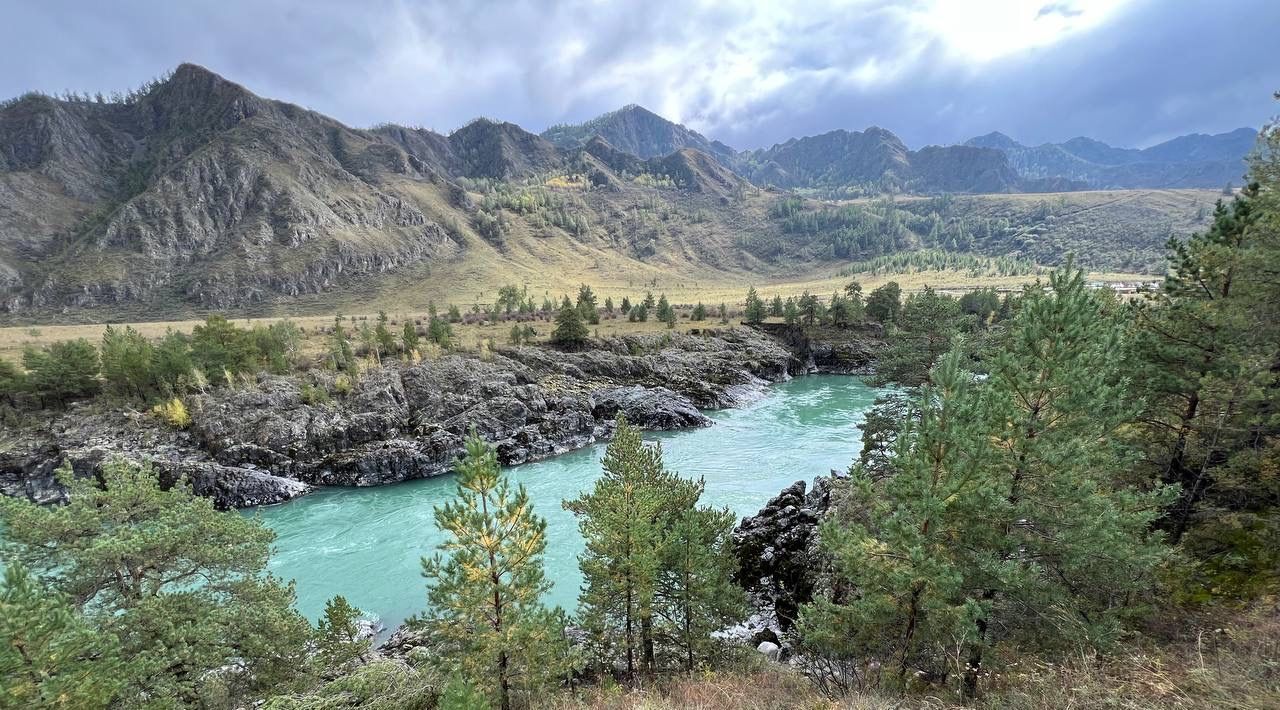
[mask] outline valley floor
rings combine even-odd
[[[320,335],[338,313],[356,320],[373,320],[380,309],[387,312],[394,326],[408,319],[428,319],[428,305],[434,303],[442,313],[453,303],[466,315],[475,304],[485,308],[495,300],[498,288],[507,282],[522,286],[538,300],[548,298],[557,303],[563,295],[574,297],[581,283],[591,286],[602,306],[607,297],[619,305],[624,296],[637,303],[648,292],[666,295],[682,316],[675,330],[686,331],[715,323],[718,304],[725,303],[732,317],[739,315],[747,289],[754,286],[766,300],[778,294],[785,299],[807,291],[826,298],[856,278],[867,292],[890,281],[897,281],[908,294],[927,287],[954,293],[989,287],[1015,290],[1044,276],[978,276],[956,271],[922,271],[911,273],[841,276],[832,268],[800,276],[754,281],[745,276],[706,273],[705,278],[670,276],[648,281],[628,280],[620,274],[601,275],[584,272],[575,278],[546,271],[541,280],[501,280],[511,273],[438,275],[432,280],[449,284],[476,283],[475,291],[416,289],[411,283],[358,296],[351,294],[313,303],[301,302],[274,312],[236,314],[244,324],[290,319],[310,335],[303,345],[318,352],[324,348]],[[147,338],[159,338],[171,329],[188,333],[203,317],[155,320],[140,312],[118,318],[91,312],[67,317],[85,320],[81,322],[56,321],[0,327],[0,357],[19,362],[24,349],[82,337],[98,343],[107,324],[131,325]],[[481,340],[507,341],[511,323],[457,324],[453,329],[459,346],[472,349]],[[623,335],[666,330],[666,326],[655,319],[639,323],[628,322],[624,315],[591,327],[600,336]],[[1098,273],[1089,277],[1100,282],[1128,284],[1152,278],[1142,274]],[[697,302],[705,303],[712,315],[708,322],[690,322],[689,309]],[[551,323],[535,324],[538,341],[545,341],[551,331]]]

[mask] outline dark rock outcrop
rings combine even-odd
[[[806,481],[796,481],[771,500],[754,516],[744,518],[732,534],[739,565],[737,575],[737,582],[751,594],[760,607],[774,616],[781,631],[786,631],[794,624],[800,606],[812,599],[819,572],[823,565],[821,555],[817,548],[818,523],[831,506],[831,485],[837,473],[833,471],[830,477],[817,477],[811,490],[806,491]]]
[[[255,385],[220,389],[187,398],[193,424],[184,431],[172,431],[150,415],[106,406],[104,402],[78,406],[28,428],[0,456],[0,491],[46,503],[64,495],[52,473],[63,460],[69,460],[78,474],[89,475],[113,455],[153,463],[164,477],[189,476],[198,494],[211,496],[221,508],[277,503],[306,492],[312,486],[374,486],[449,472],[471,428],[494,444],[503,465],[520,464],[576,449],[612,434],[613,420],[620,411],[641,428],[667,430],[711,423],[697,408],[728,407],[750,399],[770,382],[788,378],[789,352],[756,330],[737,328],[692,335],[674,334],[631,336],[604,341],[601,348],[565,354],[534,347],[502,349],[487,360],[457,353],[415,364],[390,363],[360,375],[350,393],[337,394],[333,373],[315,372],[302,376],[261,375]],[[303,400],[303,384],[336,393],[331,401],[319,403]]]
[[[805,327],[782,323],[763,323],[755,326],[787,345],[798,359],[797,369],[802,372],[816,372],[834,374],[869,374],[874,360],[883,344],[883,328],[877,324],[869,323],[856,328]]]
[[[687,399],[664,387],[650,388],[636,385],[595,393],[592,413],[597,419],[606,420],[614,418],[621,412],[630,421],[643,423],[647,428],[659,430],[671,430],[699,426],[710,426],[712,422]]]

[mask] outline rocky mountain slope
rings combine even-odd
[[[444,185],[432,168],[369,134],[292,105],[266,100],[197,66],[185,65],[132,103],[106,104],[28,96],[0,110],[0,145],[5,146],[0,181],[0,269],[7,274],[6,308],[101,305],[124,301],[175,298],[210,307],[261,300],[269,294],[299,294],[323,290],[342,274],[375,272],[456,253],[461,245],[422,206],[394,190],[397,180],[413,179],[443,193]]]
[[[1030,178],[1067,178],[1097,189],[1128,188],[1175,188],[1184,187],[1219,188],[1229,183],[1241,183],[1246,170],[1244,159],[1253,148],[1258,133],[1253,129],[1242,128],[1216,135],[1194,134],[1180,137],[1143,149],[1117,148],[1089,138],[1077,137],[1063,143],[1026,146],[1001,133],[995,132],[968,140],[965,145],[999,150],[1008,157],[1010,165],[1021,174]]]
[[[0,106],[0,311],[38,313],[72,309],[117,309],[134,304],[171,309],[227,309],[323,293],[366,277],[493,256],[528,236],[569,238],[591,248],[634,258],[610,225],[629,203],[684,200],[677,193],[701,194],[711,212],[728,193],[741,194],[746,183],[696,152],[632,162],[624,176],[583,149],[565,151],[513,124],[479,120],[447,135],[390,125],[362,131],[296,106],[265,99],[200,67],[184,64],[170,77],[118,104],[28,95]],[[539,184],[540,206],[521,208],[493,187],[557,179],[558,189]]]
[[[166,477],[189,476],[197,493],[212,497],[221,507],[240,507],[281,502],[321,485],[368,486],[439,475],[450,470],[471,427],[496,446],[503,465],[516,464],[579,448],[610,434],[613,420],[620,411],[642,428],[667,429],[710,425],[698,409],[727,407],[755,399],[769,382],[782,380],[804,365],[775,340],[747,327],[697,334],[652,334],[613,339],[585,352],[565,353],[530,347],[503,349],[487,360],[461,353],[413,364],[389,362],[358,377],[350,393],[339,394],[330,373],[320,371],[296,376],[261,375],[255,384],[211,390],[188,398],[192,425],[177,432],[152,415],[95,401],[32,420],[8,434],[0,453],[0,493],[48,503],[64,494],[52,473],[65,460],[84,476],[115,455],[153,463]],[[332,400],[322,402],[304,396],[303,387],[333,392]]]
[[[929,147],[913,152],[888,130],[836,131],[742,154],[638,107],[629,107],[579,127],[560,127],[540,137],[514,124],[480,119],[446,135],[392,124],[359,130],[307,109],[262,97],[201,67],[183,64],[170,76],[116,101],[30,94],[0,104],[0,321],[179,318],[218,309],[247,313],[320,312],[426,292],[417,302],[455,300],[459,287],[480,303],[502,283],[525,283],[554,296],[585,282],[622,284],[754,281],[809,278],[843,261],[923,246],[930,227],[913,221],[905,230],[844,215],[798,224],[786,187],[832,189],[831,197],[878,196],[884,192],[997,193],[1072,185],[1042,180],[1032,184],[1011,169],[1002,149],[967,146]],[[1027,230],[1014,223],[997,225],[983,251],[998,254],[1004,241]],[[1203,156],[1221,148],[1176,145],[1155,152]]]
[[[780,187],[861,187],[870,193],[890,191],[909,192],[971,192],[994,193],[1020,191],[1019,176],[1009,167],[1002,153],[988,149],[959,146],[931,146],[911,152],[898,137],[888,130],[872,127],[863,132],[838,130],[817,136],[801,138],[743,155],[739,163],[744,173],[755,183],[776,185]]]
[[[973,192],[1007,192],[1021,190],[1022,184],[998,152],[955,146],[932,146],[912,152],[889,130],[873,127],[864,132],[838,130],[817,136],[793,139],[768,149],[740,152],[638,106],[631,105],[577,125],[556,125],[541,135],[564,149],[589,145],[592,139],[600,139],[621,152],[641,158],[659,158],[688,148],[704,153],[756,185],[786,188],[864,186],[868,191]]]
[[[578,125],[563,124],[551,127],[542,133],[542,137],[563,148],[570,149],[585,145],[594,137],[599,137],[618,149],[641,158],[662,157],[687,148],[694,149],[715,157],[726,165],[731,165],[737,151],[722,143],[708,139],[695,131],[666,119],[642,107],[632,104]]]

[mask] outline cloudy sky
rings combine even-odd
[[[1280,110],[1272,95],[1280,85],[1280,0],[811,0],[776,2],[693,0],[490,2],[486,0],[305,0],[121,0],[98,2],[0,0],[6,30],[0,46],[0,97],[33,89],[90,91],[126,89],[186,61],[197,62],[268,97],[290,100],[357,126],[394,122],[448,131],[479,115],[511,120],[537,132],[554,123],[580,121],[628,103],[638,103],[739,148],[765,147],[793,136],[879,125],[898,133],[910,146],[955,142],[997,129],[1029,144],[1089,135],[1121,146],[1144,146],[1179,134],[1256,127]]]

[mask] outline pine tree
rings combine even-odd
[[[100,347],[101,373],[107,390],[114,395],[145,399],[154,387],[152,371],[153,348],[150,342],[129,325],[122,331],[108,325],[104,332]]]
[[[615,311],[614,303],[611,297],[606,297],[604,305],[606,311],[610,316],[614,315]]]
[[[556,318],[556,326],[551,337],[552,344],[565,349],[575,349],[581,347],[587,342],[589,331],[579,312],[566,298]]]
[[[375,328],[376,348],[377,354],[379,358],[385,355],[389,355],[395,351],[397,343],[389,327],[389,318],[385,311],[379,311]]]
[[[984,500],[998,497],[978,475],[986,464],[986,449],[981,445],[983,429],[971,378],[961,368],[958,352],[940,362],[931,381],[919,394],[920,421],[904,420],[897,435],[891,475],[883,476],[864,466],[854,465],[841,506],[820,528],[821,545],[831,556],[839,579],[860,591],[848,598],[819,598],[802,608],[797,630],[802,652],[825,661],[815,665],[815,679],[824,690],[844,693],[856,670],[873,658],[901,686],[912,671],[945,669],[939,647],[952,639],[965,639],[974,636],[973,618],[965,607],[966,597],[963,551],[951,541],[971,539]]]
[[[498,465],[495,450],[472,432],[465,443],[465,454],[456,467],[458,485],[455,499],[435,508],[436,524],[447,536],[434,557],[422,561],[424,575],[429,581],[430,616],[417,621],[443,644],[446,661],[472,685],[482,690],[493,704],[507,710],[556,683],[566,674],[563,630],[555,627],[557,617],[543,606],[540,599],[550,587],[543,574],[546,522],[534,513],[524,486],[512,487]]]
[[[890,281],[872,291],[867,300],[865,308],[866,316],[879,323],[888,324],[895,321],[901,309],[900,288],[896,281]]]
[[[655,308],[656,302],[654,297],[651,291],[647,291],[645,297],[642,302],[642,304],[646,310],[652,310]]]
[[[803,624],[814,646],[841,654],[868,654],[894,663],[900,679],[914,668],[937,673],[960,672],[960,695],[974,698],[996,628],[1004,642],[1039,648],[1061,642],[1106,645],[1167,552],[1150,525],[1172,491],[1158,489],[1146,493],[1116,485],[1113,476],[1132,461],[1115,434],[1133,416],[1121,359],[1123,326],[1106,303],[1086,289],[1080,271],[1053,274],[1051,290],[1029,290],[1014,320],[982,356],[987,378],[980,382],[961,367],[968,357],[959,347],[947,353],[928,380],[919,399],[920,422],[898,433],[892,475],[875,479],[857,468],[846,508],[823,527],[823,537],[848,584],[864,592],[848,603],[828,599],[807,610]],[[947,669],[944,645],[963,647],[964,668]],[[1047,625],[1027,610],[1052,610],[1056,621]],[[905,554],[881,555],[876,550],[901,550]]]
[[[169,329],[161,340],[153,347],[151,368],[153,381],[158,389],[163,393],[176,393],[185,387],[190,387],[193,376],[194,364],[190,354],[189,339],[185,334]]]
[[[446,320],[437,316],[430,317],[428,328],[428,338],[438,346],[442,348],[448,348],[452,345],[453,339],[453,333],[452,328]]]
[[[620,415],[616,423],[615,433],[602,462],[603,472],[591,491],[563,505],[576,516],[587,547],[579,560],[585,583],[580,598],[580,621],[591,633],[599,660],[607,667],[618,657],[624,661],[628,679],[634,681],[640,671],[649,676],[656,672],[655,598],[662,561],[665,527],[673,514],[692,508],[702,490],[702,484],[684,480],[664,469],[659,446],[645,446],[638,431]]]
[[[1222,437],[1247,431],[1248,398],[1260,394],[1250,386],[1267,362],[1248,362],[1247,301],[1242,297],[1239,280],[1249,254],[1249,236],[1260,215],[1255,208],[1256,185],[1228,205],[1218,202],[1210,229],[1184,242],[1170,240],[1169,271],[1159,291],[1149,295],[1147,303],[1138,312],[1138,384],[1149,405],[1140,437],[1147,445],[1147,467],[1164,482],[1181,485],[1180,499],[1168,522],[1174,542],[1180,539],[1191,522],[1196,504],[1204,493],[1213,459],[1228,447]]]
[[[1136,415],[1123,362],[1115,353],[1124,351],[1124,325],[1102,295],[1086,290],[1083,273],[1068,265],[1050,276],[1049,291],[1033,287],[1023,296],[1017,314],[983,357],[988,374],[985,420],[993,424],[993,463],[983,471],[994,478],[994,489],[1004,497],[1001,505],[986,512],[997,533],[981,576],[989,582],[979,597],[982,611],[975,622],[977,634],[970,644],[961,694],[974,697],[992,627],[998,625],[1032,643],[1045,643],[1043,628],[1020,612],[1028,608],[1058,608],[1077,625],[1059,631],[1072,640],[1101,645],[1112,639],[1134,593],[1147,587],[1166,550],[1150,529],[1161,505],[1170,500],[1174,490],[1162,488],[1144,492],[1116,485],[1112,477],[1132,464],[1132,452],[1122,445],[1117,434]]]
[[[256,366],[257,352],[247,332],[239,328],[219,314],[207,317],[204,323],[193,328],[190,343],[194,364],[208,374],[229,372],[234,375],[251,370]]]
[[[1137,391],[1147,405],[1133,434],[1144,453],[1138,479],[1180,485],[1180,495],[1161,523],[1192,557],[1184,590],[1196,598],[1249,596],[1276,583],[1280,570],[1280,479],[1259,473],[1280,467],[1280,435],[1275,404],[1280,386],[1280,289],[1275,275],[1280,272],[1280,159],[1280,137],[1273,126],[1262,133],[1266,148],[1259,151],[1251,167],[1258,182],[1247,185],[1230,204],[1217,204],[1209,229],[1184,241],[1169,240],[1169,269],[1161,288],[1138,309],[1135,355]]]
[[[806,289],[798,301],[797,306],[801,322],[806,326],[810,326],[814,325],[820,321],[824,315],[824,310],[821,302],[816,295],[810,294]]]
[[[0,705],[16,708],[82,708],[110,706],[116,701],[127,677],[133,673],[122,656],[118,640],[112,635],[99,630],[76,610],[70,599],[55,590],[45,589],[21,564],[11,563],[0,586],[0,650],[0,676],[5,679]]]
[[[324,614],[317,624],[314,636],[315,652],[323,675],[336,676],[358,660],[362,660],[369,652],[371,647],[371,639],[361,637],[358,623],[361,611],[353,606],[342,596],[338,595],[326,601]]]
[[[621,301],[620,306],[620,312],[629,314],[632,310],[632,305],[628,297],[624,296]]]
[[[754,287],[750,287],[745,300],[745,310],[744,315],[747,323],[759,325],[764,320],[765,314],[765,307]]]
[[[863,296],[861,284],[855,280],[845,285],[843,291],[847,312],[852,323],[857,323],[863,320],[865,313],[865,304]]]
[[[342,316],[338,314],[335,318],[332,337],[329,346],[329,359],[335,370],[350,370],[355,367],[356,357],[345,329],[342,324]]]
[[[589,324],[599,324],[599,315],[597,307],[597,299],[589,285],[583,284],[580,288],[577,299],[576,306],[583,321]]]
[[[831,325],[842,328],[848,327],[854,323],[854,309],[849,299],[837,292],[832,295],[826,316]]]
[[[707,310],[704,304],[699,301],[695,306],[692,312],[690,320],[693,321],[704,321],[707,317]]]
[[[206,684],[219,680],[217,671],[232,663],[244,669],[237,681],[238,690],[261,691],[292,678],[303,663],[310,626],[293,608],[293,590],[265,572],[273,533],[258,520],[217,511],[210,499],[195,496],[183,481],[163,491],[158,473],[150,467],[117,460],[102,465],[100,480],[75,476],[67,465],[58,471],[59,481],[69,489],[69,503],[59,506],[39,506],[22,499],[0,497],[0,520],[19,560],[73,604],[100,632],[117,638],[129,669],[119,679],[124,706],[162,697],[181,704],[196,704]]]
[[[29,347],[24,351],[23,366],[27,372],[25,378],[28,389],[40,399],[42,404],[49,400],[63,404],[68,400],[92,396],[98,392],[100,385],[98,378],[100,367],[97,351],[91,343],[82,338],[74,340],[55,342],[41,349]]]
[[[667,300],[665,294],[661,294],[657,304],[657,316],[659,321],[665,323],[670,328],[674,327],[676,320],[676,315],[674,309]]]
[[[770,303],[768,315],[772,317],[784,317],[784,305],[782,297],[776,294],[775,295]]]
[[[249,331],[248,335],[256,354],[257,361],[274,374],[283,374],[294,370],[294,358],[297,353],[302,337],[301,331],[287,318],[268,324],[257,324]]]
[[[656,590],[655,608],[661,620],[659,631],[672,640],[674,655],[680,657],[685,672],[693,672],[699,662],[710,662],[717,648],[713,633],[742,619],[746,607],[743,591],[731,581],[738,566],[732,550],[732,533],[736,517],[726,509],[700,507],[682,510],[668,516],[661,546],[660,568]]]
[[[895,382],[907,385],[917,385],[925,380],[934,362],[951,348],[953,339],[962,332],[969,321],[960,310],[958,301],[949,295],[941,294],[926,286],[922,292],[910,296],[885,336],[889,346],[877,363],[877,380],[884,382]]]
[[[725,303],[721,303],[718,308],[719,320],[720,324],[724,325],[729,323],[728,316],[728,311]]]
[[[411,320],[406,320],[402,326],[401,342],[404,352],[411,353],[418,348],[420,340],[415,323]]]
[[[787,298],[784,308],[783,318],[785,323],[789,325],[794,325],[798,323],[800,316],[795,297]]]

